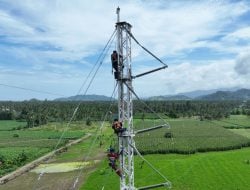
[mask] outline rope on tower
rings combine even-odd
[[[79,95],[81,92],[83,87],[93,71],[97,64],[99,63],[99,64],[90,80],[88,85],[85,90],[83,95],[86,95],[92,83],[95,78],[97,73],[101,66],[107,54],[114,39],[115,34],[117,30],[115,29],[105,46],[102,51],[90,73],[86,78],[86,79],[80,88],[77,95]],[[61,142],[63,137],[70,126],[82,102],[80,100],[79,102],[74,110],[72,115],[69,121],[64,129],[62,134],[58,140],[58,141],[55,147],[54,148],[53,153],[46,162],[47,163],[49,162],[54,155],[55,154],[55,150],[57,149]],[[35,190],[38,184],[39,179],[40,180],[44,173],[44,171],[42,171],[39,175],[38,180],[37,178],[37,183],[35,183],[32,189]]]
[[[115,35],[117,31],[118,30],[114,30],[114,31],[108,41],[104,47],[102,51],[97,59],[96,63],[94,65],[88,75],[85,79],[78,92],[77,91],[77,95],[80,94],[80,93],[88,80],[88,79],[92,73],[102,57],[103,57],[103,55],[107,47],[110,43],[111,40],[114,41],[112,40]]]
[[[110,104],[110,108],[109,109],[106,113],[104,117],[103,121],[100,128],[98,128],[95,134],[96,134],[96,135],[89,149],[89,152],[88,153],[83,160],[86,161],[88,158],[97,139],[97,134],[98,134],[97,132],[103,128],[105,120],[106,120],[107,116],[112,105],[113,104]],[[116,31],[115,29],[115,31],[112,35],[106,46],[105,45],[106,50],[104,55],[95,73],[94,72],[94,77],[97,73],[97,72],[102,64],[111,46],[114,39],[115,38],[113,38]],[[83,172],[83,167],[81,170],[79,167],[80,170],[74,181],[74,183],[72,187],[71,188],[72,190],[75,189],[78,182],[79,177],[81,176]],[[115,93],[117,85],[116,84],[113,92],[111,96],[111,100],[109,101],[112,101],[113,96]],[[90,83],[92,82],[94,78],[92,78],[90,82]],[[87,89],[88,89],[90,85],[88,85]]]
[[[98,132],[101,131],[104,126],[104,124],[106,120],[110,110],[112,106],[114,101],[113,100],[114,95],[116,91],[117,85],[117,83],[114,89],[110,98],[110,105],[103,119],[99,128],[98,127],[95,133],[95,137],[92,142],[89,149],[88,153],[86,155],[82,160],[85,162],[86,162],[90,155],[98,137]],[[85,169],[80,167],[82,166],[79,166],[78,170],[79,170],[78,174],[73,178],[75,179],[73,185],[70,189],[73,190],[75,189],[80,177],[81,177],[83,173],[83,169]]]
[[[168,67],[167,64],[166,64],[159,58],[146,48],[139,43],[139,42],[129,30],[128,31],[126,27],[123,28],[126,30],[126,31],[135,42],[144,50],[152,56],[161,63],[165,66]]]
[[[143,101],[140,99],[140,98],[130,86],[125,82],[124,83],[127,87],[134,95],[138,100],[139,101],[144,105],[154,114],[159,118],[166,124],[168,128],[170,128],[170,124],[166,121],[158,114],[151,108]]]
[[[163,183],[170,188],[171,188],[171,182],[158,170],[148,161],[144,158],[138,150],[135,145],[131,145],[130,143],[130,145],[135,151],[140,158],[145,162],[159,175],[167,182]]]

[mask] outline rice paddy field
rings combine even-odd
[[[201,121],[197,119],[176,119],[174,120],[170,120],[169,123],[171,127],[170,128],[164,127],[160,129],[152,131],[137,135],[135,139],[138,148],[142,154],[157,153],[170,153],[191,154],[197,152],[220,151],[234,149],[238,149],[242,147],[246,147],[250,146],[250,139],[245,136],[213,123],[216,121]],[[162,121],[157,121],[154,123],[159,123]]]
[[[245,149],[220,152],[198,153],[190,155],[172,154],[154,154],[145,156],[146,159],[163,173],[172,184],[172,189],[175,190],[235,190],[250,190],[250,165],[248,161],[250,158],[250,148],[243,148]],[[81,188],[81,190],[94,189],[103,189],[115,190],[119,189],[119,177],[107,167],[108,164],[105,160],[102,165],[93,173],[89,177],[86,182]],[[143,165],[140,158],[136,156],[135,161],[135,186],[140,187],[164,182],[164,180],[143,162]],[[158,188],[162,190],[167,188]]]
[[[25,122],[9,121],[0,121],[0,158],[2,163],[1,166],[0,176],[12,171],[21,166],[51,151],[56,147],[58,148],[63,145],[67,143],[69,140],[73,140],[84,136],[84,132],[78,128],[77,129],[71,128],[65,132],[62,130],[66,128],[58,123],[53,123],[39,127],[33,128],[25,128],[26,124]],[[59,142],[59,139],[64,132],[63,138]]]
[[[232,118],[221,121],[201,121],[195,118],[184,118],[168,120],[171,128],[163,128],[138,135],[135,140],[139,150],[149,162],[159,169],[160,172],[165,175],[172,185],[172,189],[177,190],[198,190],[202,189],[235,190],[246,190],[250,189],[250,148],[248,148],[250,141],[249,135],[250,129],[246,128],[240,128],[230,129],[225,127],[224,123],[232,122],[236,125],[250,125],[250,118],[243,116],[233,116]],[[89,189],[119,189],[119,177],[108,167],[108,163],[105,159],[97,170],[89,176],[85,183],[81,188],[82,190]],[[135,156],[135,186],[140,187],[165,182],[165,180],[151,169],[139,156]],[[164,121],[154,120],[135,120],[135,128],[140,129],[164,124]],[[165,133],[172,134],[166,137]],[[167,188],[158,188],[162,190]]]
[[[137,147],[147,160],[162,172],[172,184],[172,189],[177,190],[189,189],[193,190],[199,189],[246,190],[250,189],[250,140],[249,136],[250,132],[250,128],[228,128],[229,122],[235,125],[241,125],[248,126],[250,123],[250,118],[241,115],[222,120],[205,121],[201,121],[197,118],[189,118],[167,119],[168,122],[152,119],[135,119],[134,124],[135,130],[166,124],[170,124],[170,128],[166,127],[143,133],[137,135],[135,139]],[[93,136],[78,144],[72,146],[66,152],[56,155],[47,166],[43,165],[39,167],[47,167],[49,171],[39,182],[40,187],[47,189],[53,189],[57,188],[66,189],[72,185],[76,172],[78,166],[85,161],[89,162],[98,161],[88,169],[84,169],[78,185],[79,189],[87,190],[98,189],[108,189],[110,190],[119,188],[119,177],[111,169],[108,165],[105,153],[107,149],[111,144],[115,144],[116,136],[114,135],[109,123],[106,123],[102,132],[95,136],[99,124],[95,123],[92,127],[88,127],[82,122],[74,122],[70,129],[66,131],[63,139],[62,144],[74,139],[80,138],[86,134],[92,134]],[[50,123],[41,127],[25,128],[20,130],[12,129],[20,125],[25,125],[25,123],[2,121],[1,125],[0,140],[0,154],[11,160],[19,158],[23,153],[30,158],[21,164],[26,163],[50,151],[54,148],[60,137],[66,124],[56,123]],[[138,187],[164,182],[165,181],[137,156],[135,156],[135,185]],[[35,185],[39,175],[34,170],[4,185],[0,189],[7,190],[18,188],[28,189]],[[54,170],[58,169],[58,164],[66,171],[56,173]],[[10,172],[21,165],[15,165],[4,173]],[[95,144],[92,144],[96,136]],[[59,182],[63,180],[63,184]]]

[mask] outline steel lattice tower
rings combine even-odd
[[[117,79],[118,83],[118,105],[119,119],[123,124],[123,125],[127,130],[123,133],[118,136],[119,143],[120,161],[120,168],[122,172],[122,176],[120,180],[120,190],[135,190],[134,183],[134,151],[132,146],[130,145],[134,145],[133,115],[132,94],[130,90],[132,87],[131,64],[131,37],[129,36],[127,31],[131,32],[131,27],[132,27],[129,23],[125,22],[120,22],[120,17],[119,13],[121,8],[117,7],[117,21],[116,25],[117,35],[117,42],[118,64],[118,75]]]

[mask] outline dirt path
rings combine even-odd
[[[88,134],[81,138],[70,142],[63,147],[60,148],[45,155],[31,162],[20,168],[19,168],[15,171],[0,178],[0,184],[4,184],[11,180],[12,180],[21,175],[29,171],[44,161],[48,160],[49,159],[57,153],[63,152],[66,149],[71,146],[75,144],[77,144],[81,142],[91,136],[91,134]]]

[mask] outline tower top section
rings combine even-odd
[[[117,18],[117,23],[120,22],[120,8],[118,6],[116,10]]]

